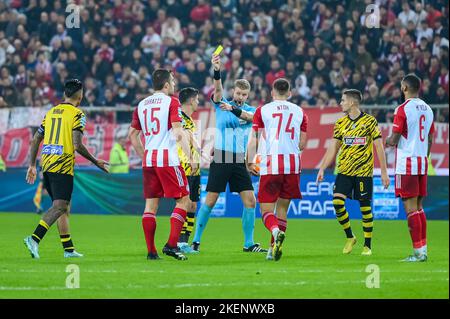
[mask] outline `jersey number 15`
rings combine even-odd
[[[160,123],[159,119],[155,116],[155,113],[161,109],[159,108],[152,108],[150,114],[150,120],[152,128],[150,133],[149,131],[148,124],[148,109],[144,109],[143,114],[144,112],[145,136],[156,135],[160,132]]]

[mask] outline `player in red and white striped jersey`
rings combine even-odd
[[[386,146],[396,146],[395,181],[395,192],[397,197],[401,197],[407,214],[409,228],[414,250],[414,255],[408,257],[403,261],[427,261],[426,226],[426,217],[423,208],[423,199],[427,194],[427,180],[428,158],[430,151],[434,132],[433,113],[430,107],[422,100],[418,96],[421,80],[415,74],[409,74],[401,81],[401,89],[405,96],[405,102],[396,108],[394,118],[392,134],[386,141]]]
[[[171,96],[174,92],[175,82],[174,76],[169,70],[158,69],[153,72],[152,79],[155,93],[141,101],[135,109],[129,133],[130,140],[138,155],[142,158],[144,194],[146,201],[142,222],[148,250],[148,259],[159,259],[154,242],[154,238],[156,227],[156,214],[160,198],[175,198],[176,206],[171,216],[171,229],[168,241],[162,252],[179,260],[187,259],[182,255],[177,246],[179,235],[185,221],[187,212],[189,189],[187,179],[184,171],[180,164],[177,147],[177,139],[182,147],[189,155],[189,147],[188,140],[184,139],[184,135],[181,122],[181,105],[178,99]],[[141,131],[145,139],[145,148],[142,144],[140,137]]]
[[[301,167],[300,152],[306,146],[307,117],[301,107],[286,100],[290,97],[290,85],[287,79],[280,78],[273,83],[272,90],[273,102],[264,105],[256,110],[253,120],[253,127],[249,142],[247,153],[247,166],[252,174],[258,175],[255,159],[257,150],[261,155],[261,160],[259,172],[260,176],[258,195],[264,225],[272,234],[273,245],[268,252],[267,259],[279,260],[281,256],[281,246],[284,240],[287,223],[287,212],[291,198],[301,198],[300,185],[300,173]]]

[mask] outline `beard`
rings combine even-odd
[[[403,103],[405,100],[405,95],[403,91],[401,91],[401,102]]]

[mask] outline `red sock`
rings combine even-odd
[[[421,214],[419,214],[421,221],[422,246],[427,245],[427,221],[425,213],[423,209],[420,209],[419,212]]]
[[[170,219],[171,227],[170,234],[168,242],[168,245],[173,248],[177,246],[178,241],[180,233],[184,224],[187,214],[188,213],[184,210],[176,207],[173,212]]]
[[[271,233],[274,228],[278,228],[278,221],[276,217],[273,212],[265,212],[262,217],[265,227],[266,227]]]
[[[157,251],[155,246],[154,239],[156,227],[156,217],[154,213],[146,212],[145,211],[142,217],[142,224],[148,251],[148,253],[156,253]]]
[[[413,244],[413,249],[417,249],[422,247],[422,235],[421,231],[422,229],[420,213],[417,211],[408,214],[407,219],[408,217],[408,225],[410,234]]]
[[[278,226],[281,231],[286,232],[287,226],[287,220],[281,219],[282,218],[277,218],[278,224]],[[274,241],[274,239],[272,235],[271,237],[271,245],[273,245]]]

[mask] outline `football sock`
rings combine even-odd
[[[335,209],[337,219],[342,226],[344,230],[347,237],[347,238],[351,238],[354,237],[353,233],[351,229],[349,216],[347,211],[346,210],[345,205],[345,201],[343,198],[337,197],[333,197],[333,205]]]
[[[201,237],[209,219],[212,208],[205,204],[203,204],[200,209],[197,216],[196,221],[195,233],[193,241],[199,243],[201,239]]]
[[[33,234],[32,233],[32,238],[35,242],[40,243],[40,242],[44,237],[49,228],[49,226],[44,220],[40,220],[40,221]]]
[[[193,229],[194,225],[195,216],[195,212],[187,212],[187,217],[180,234],[179,241],[181,243],[188,243],[190,235]]]
[[[287,226],[287,220],[281,219],[282,218],[277,218],[278,222],[278,226],[281,231],[286,232]],[[274,242],[274,238],[272,235],[271,237],[271,246],[272,246]]]
[[[361,201],[360,202],[360,207],[362,215],[362,220],[364,236],[365,241],[364,245],[368,247],[369,248],[371,248],[371,243],[373,228],[373,215],[371,209],[371,204],[370,200],[363,200]]]
[[[242,227],[244,234],[244,247],[248,248],[254,244],[253,238],[254,234],[255,218],[255,208],[245,208],[244,206],[242,217]]]
[[[155,213],[148,212],[144,212],[144,213],[142,217],[142,224],[144,232],[147,248],[148,253],[157,253],[154,240],[156,228],[156,218]]]
[[[423,208],[419,210],[419,214],[421,221],[421,228],[422,246],[425,247],[425,253],[426,255],[427,237],[427,221],[425,213],[423,209]]]
[[[272,234],[275,239],[276,237],[276,236],[278,233],[279,229],[278,225],[278,221],[276,217],[273,212],[264,212],[262,216],[263,222],[265,226]]]
[[[70,234],[62,234],[64,235],[60,235],[60,238],[64,251],[68,252],[72,252],[74,251],[74,247]]]
[[[418,211],[416,211],[407,214],[408,224],[410,234],[415,252],[419,252],[421,247],[422,247],[422,236],[421,229],[422,231],[421,219],[420,215]]]
[[[181,208],[175,207],[175,208],[171,216],[170,221],[171,226],[169,238],[167,244],[171,247],[177,247],[177,244],[181,230],[185,221],[187,214],[187,212]]]

